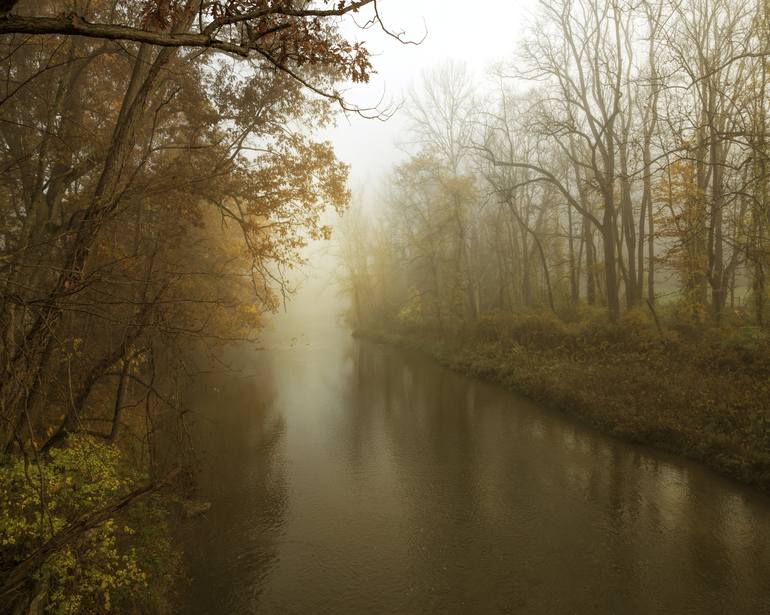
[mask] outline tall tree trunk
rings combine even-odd
[[[569,261],[570,300],[573,306],[577,305],[579,301],[578,273],[576,263],[574,241],[572,205],[567,204],[568,222],[568,239]]]
[[[124,175],[123,170],[128,156],[134,146],[136,131],[143,117],[148,99],[162,71],[178,51],[173,48],[163,48],[154,55],[155,47],[141,44],[130,80],[114,129],[111,146],[107,153],[93,196],[78,226],[75,237],[63,261],[58,279],[42,303],[42,308],[22,343],[21,349],[12,360],[12,371],[15,377],[0,384],[0,412],[7,417],[9,412],[15,414],[39,382],[45,359],[57,335],[64,309],[63,299],[78,289],[82,283],[91,253],[104,223],[119,203],[119,187]],[[194,3],[190,2],[184,16],[184,27],[189,27],[195,13],[189,9]],[[6,437],[6,443],[16,438],[12,430]]]
[[[583,217],[583,235],[585,243],[586,257],[586,298],[588,305],[593,306],[597,305],[597,296],[595,275],[596,263],[596,249],[593,242],[593,235],[591,227],[591,222],[585,217]]]
[[[616,245],[616,235],[617,231],[616,226],[611,196],[605,199],[605,206],[603,218],[602,234],[604,253],[604,266],[608,315],[611,322],[617,321],[620,314],[620,304],[617,272]]]

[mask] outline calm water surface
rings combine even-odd
[[[770,613],[770,499],[718,477],[698,465],[611,439],[501,389],[446,371],[424,357],[352,338],[345,330],[331,326],[291,340],[275,337],[264,352],[244,350],[232,360],[243,368],[240,374],[213,374],[198,381],[187,402],[198,410],[196,436],[203,467],[200,488],[213,509],[184,527],[190,588],[179,611],[189,614],[290,613],[302,614],[395,613],[644,613],[701,614]]]

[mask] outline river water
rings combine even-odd
[[[212,510],[185,526],[186,564],[191,583],[179,612],[189,614],[292,613],[300,614],[397,613],[596,613],[749,614],[770,613],[770,498],[717,476],[697,464],[609,438],[558,413],[543,409],[505,390],[445,370],[423,356],[352,338],[344,328],[329,323],[289,335],[272,335],[265,350],[242,349],[229,357],[240,373],[213,373],[198,379],[187,400],[198,414],[195,436],[202,466],[201,489]]]

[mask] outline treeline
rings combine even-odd
[[[288,290],[283,272],[302,263],[301,250],[309,238],[329,235],[320,218],[327,208],[340,210],[348,204],[347,167],[336,160],[331,144],[313,141],[306,129],[328,125],[336,108],[348,106],[335,90],[339,83],[367,81],[370,67],[366,49],[341,35],[341,18],[374,3],[252,0],[211,2],[122,0],[66,1],[9,0],[0,4],[0,466],[0,604],[23,611],[34,596],[31,607],[67,612],[174,610],[160,605],[174,558],[165,527],[164,507],[154,493],[188,461],[186,410],[181,401],[185,383],[228,341],[250,338]]]
[[[378,216],[350,213],[343,248],[358,324],[394,318],[448,330],[477,321],[483,314],[541,311],[573,316],[579,306],[594,306],[614,322],[627,310],[645,312],[651,320],[669,316],[697,328],[734,321],[765,328],[768,321],[768,269],[770,265],[769,103],[770,4],[765,0],[662,0],[653,2],[550,0],[539,3],[537,19],[510,61],[501,62],[482,80],[457,63],[447,63],[424,77],[406,106],[412,123],[404,141],[412,145],[413,156],[389,174],[377,203]]]

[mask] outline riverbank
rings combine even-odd
[[[472,327],[446,334],[428,328],[396,326],[360,329],[356,335],[424,352],[454,370],[495,382],[539,402],[575,416],[617,437],[663,449],[701,462],[723,474],[770,492],[770,351],[767,340],[756,331],[712,331],[693,340],[685,332],[671,331],[659,333],[640,320],[623,322],[613,326],[594,322],[567,324],[548,317],[534,316],[513,319],[487,318]]]

